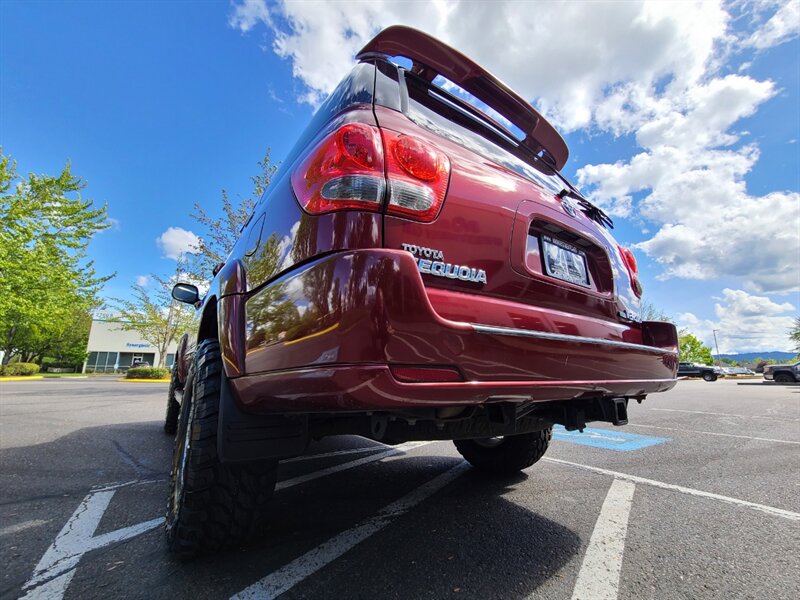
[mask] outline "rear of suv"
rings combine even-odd
[[[337,434],[361,435],[390,445],[413,440],[454,440],[459,451],[476,468],[495,473],[512,473],[534,464],[546,452],[554,423],[580,431],[591,421],[626,424],[628,401],[673,388],[678,364],[675,326],[638,319],[640,286],[635,256],[610,236],[611,220],[559,174],[569,152],[558,132],[528,103],[464,55],[421,32],[397,25],[381,32],[357,56],[357,63],[315,115],[259,203],[204,300],[188,283],[175,286],[174,298],[197,305],[197,328],[182,341],[173,373],[165,429],[176,434],[166,528],[170,549],[186,556],[243,540],[266,515],[278,460],[303,454],[310,440]]]

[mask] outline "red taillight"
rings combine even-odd
[[[634,274],[638,274],[638,269],[636,259],[634,255],[630,249],[622,247],[620,247],[620,251],[624,261],[629,270]]]
[[[450,163],[447,156],[424,140],[412,136],[402,135],[360,123],[349,123],[323,138],[302,162],[292,175],[292,186],[299,202],[308,213],[317,214],[352,209],[379,212],[387,195],[386,212],[426,223],[434,220],[440,211],[447,189],[450,172]]]
[[[378,130],[365,124],[351,123],[342,127],[322,140],[292,175],[292,186],[299,202],[308,213],[317,214],[349,209],[380,211],[385,192],[383,148]]]
[[[401,136],[395,140],[392,146],[392,152],[399,165],[410,175],[422,181],[430,182],[436,180],[440,173],[440,166],[441,160],[437,152],[418,139],[410,136]]]
[[[628,272],[632,288],[638,298],[642,296],[643,289],[638,277],[638,267],[635,256],[630,249],[618,246],[619,253]]]
[[[450,172],[450,163],[447,156],[427,142],[412,136],[402,135],[386,130],[382,131],[387,150],[387,175],[389,195],[387,209],[387,213],[425,222],[433,221],[440,211],[447,189]]]

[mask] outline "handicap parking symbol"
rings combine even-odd
[[[639,450],[651,446],[671,441],[670,438],[655,437],[618,431],[588,428],[584,429],[583,433],[576,431],[567,431],[561,424],[553,427],[553,439],[561,441],[617,451],[628,451]]]

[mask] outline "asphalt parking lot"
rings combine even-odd
[[[282,464],[269,534],[249,546],[184,564],[167,555],[161,528],[172,442],[161,430],[166,384],[123,384],[112,379],[65,379],[0,383],[0,598],[510,598],[595,599],[800,598],[800,387],[682,380],[674,390],[629,407],[629,427],[597,426],[581,435],[558,431],[545,459],[512,480],[485,479],[468,468],[448,441],[391,448],[356,437],[323,440],[310,448],[310,455]]]

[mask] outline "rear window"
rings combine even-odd
[[[558,177],[545,167],[541,169],[518,158],[505,148],[513,149],[520,146],[511,135],[461,106],[459,98],[442,88],[428,83],[410,72],[403,71],[408,97],[405,114],[416,123],[435,133],[453,141],[510,170],[556,194],[563,189],[564,185]],[[475,106],[479,110],[485,112],[487,107]],[[468,103],[468,98],[460,98]]]

